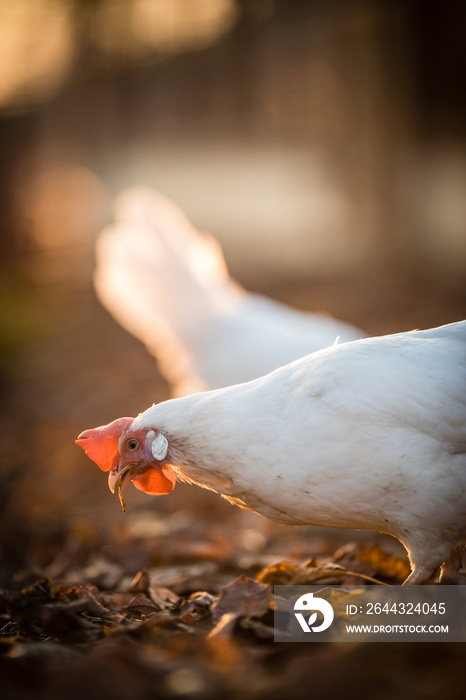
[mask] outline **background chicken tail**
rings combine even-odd
[[[95,285],[99,299],[120,325],[143,342],[151,353],[157,357],[163,374],[176,388],[177,395],[205,389],[191,366],[191,349],[203,327],[214,317],[235,309],[244,293],[239,285],[230,279],[220,246],[212,237],[197,232],[182,211],[160,193],[137,186],[122,193],[115,204],[115,223],[102,231],[97,239]]]

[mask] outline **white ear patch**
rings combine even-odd
[[[166,457],[168,450],[168,441],[166,437],[160,432],[157,437],[152,441],[151,448],[152,453],[154,458],[158,460],[162,460]]]

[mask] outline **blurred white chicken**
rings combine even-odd
[[[413,570],[406,583],[423,583],[431,579],[443,564],[458,570],[466,534],[466,321],[434,329],[368,339],[333,346],[309,355],[251,382],[171,400],[151,407],[134,419],[127,417],[82,433],[76,441],[103,470],[108,472],[111,491],[118,486],[121,500],[124,488],[132,481],[137,488],[153,495],[172,492],[177,478],[209,488],[234,503],[282,523],[377,530],[397,537],[406,546]]]
[[[322,314],[312,314],[299,311],[262,296],[246,292],[229,275],[220,247],[214,239],[195,230],[187,218],[173,203],[157,192],[148,188],[136,187],[122,192],[115,205],[115,223],[99,234],[97,245],[96,291],[102,303],[125,329],[140,339],[157,359],[162,372],[173,387],[173,395],[179,396],[247,381],[263,375],[300,357],[338,342],[355,340],[365,335],[360,329]]]

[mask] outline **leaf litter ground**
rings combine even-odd
[[[128,513],[120,513],[118,500],[108,493],[104,477],[73,443],[78,431],[123,415],[132,415],[154,401],[168,398],[168,390],[142,347],[116,327],[88,293],[68,285],[57,295],[56,285],[33,290],[44,297],[34,303],[44,316],[36,320],[30,338],[22,328],[22,352],[2,356],[1,380],[4,399],[0,439],[3,454],[0,505],[2,566],[0,573],[0,671],[2,699],[141,700],[166,697],[299,699],[312,696],[403,697],[462,697],[464,646],[435,644],[277,644],[273,642],[272,588],[274,584],[356,584],[372,579],[398,585],[409,573],[406,555],[393,539],[369,533],[338,532],[311,528],[284,528],[231,506],[212,493],[180,484],[168,498],[152,499],[128,491]],[[370,310],[353,320],[373,331]],[[394,331],[405,327],[394,311]],[[465,583],[464,575],[451,583]]]

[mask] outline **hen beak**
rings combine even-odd
[[[113,494],[118,483],[125,475],[128,475],[129,471],[136,465],[130,464],[125,467],[120,471],[115,470],[109,473],[108,482],[109,488],[112,493]],[[126,486],[131,479],[127,476],[124,480]],[[121,482],[119,487],[121,491]]]
[[[117,485],[118,487],[118,494],[122,510],[125,511],[126,507],[123,496],[126,489],[132,478],[131,472],[135,465],[131,464],[125,467],[120,471],[114,471],[110,472],[108,480],[109,489],[113,494]]]

